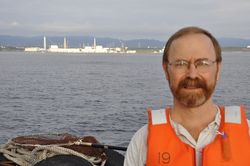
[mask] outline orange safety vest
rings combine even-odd
[[[249,130],[244,109],[244,105],[240,107],[236,106],[231,107],[219,107],[221,112],[221,122],[220,126],[219,131],[223,135],[217,135],[214,141],[210,144],[203,148],[202,161],[202,166],[250,166],[250,145]],[[148,111],[149,116],[149,120],[148,127],[149,132],[147,140],[148,149],[147,154],[147,166],[192,166],[196,166],[196,158],[195,149],[189,145],[182,142],[176,134],[170,123],[169,117],[169,113],[171,108],[166,109],[150,111]]]

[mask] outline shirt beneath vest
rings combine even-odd
[[[212,143],[217,135],[215,131],[218,131],[220,125],[221,119],[221,114],[219,109],[216,105],[218,111],[216,115],[215,120],[208,125],[200,134],[197,142],[196,142],[187,130],[181,125],[172,121],[170,115],[168,115],[170,120],[171,125],[175,131],[177,136],[181,139],[181,141],[189,145],[195,149],[196,153],[196,164],[197,166],[201,166],[202,162],[202,149],[209,144]],[[124,166],[144,166],[146,165],[147,155],[147,143],[148,129],[148,125],[144,125],[141,129],[138,130],[132,138],[127,150],[124,163]],[[249,128],[250,126],[250,121],[248,120],[247,120]]]

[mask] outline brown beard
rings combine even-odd
[[[172,86],[170,88],[174,97],[178,100],[184,105],[188,107],[197,107],[205,103],[211,96],[214,90],[216,85],[216,81],[212,84],[211,85],[207,85],[206,82],[198,78],[192,79],[188,77],[184,79],[180,81],[180,82],[176,88]],[[192,88],[192,87],[196,88],[200,88],[200,89],[194,92],[189,92],[184,88]]]

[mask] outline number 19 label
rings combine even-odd
[[[167,152],[160,153],[159,151],[158,156],[158,163],[161,164],[159,163],[168,164],[170,161],[170,154]]]

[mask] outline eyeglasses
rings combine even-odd
[[[175,73],[183,73],[188,72],[186,71],[190,68],[190,64],[192,64],[192,63],[190,63],[186,61],[176,61],[172,63],[167,63],[170,65],[170,69]],[[194,63],[193,64],[195,65],[197,71],[200,72],[208,72],[216,61],[212,62],[214,61],[208,60],[199,60]]]

